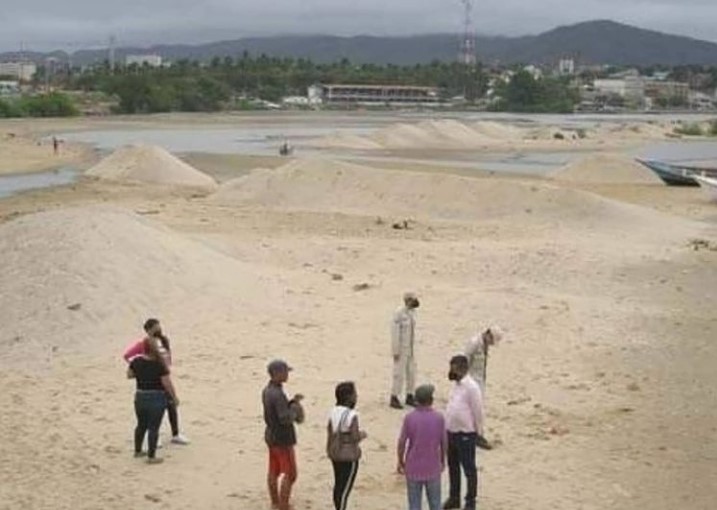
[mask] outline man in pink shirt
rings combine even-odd
[[[448,499],[442,507],[446,510],[458,509],[471,510],[476,510],[477,483],[476,449],[478,438],[483,436],[483,408],[481,391],[478,383],[469,376],[469,359],[463,355],[452,357],[450,364],[449,380],[456,382],[450,395],[446,411],[446,426],[448,433],[448,458],[450,490]],[[466,477],[467,483],[467,492],[465,498],[465,505],[461,507],[460,499],[461,493],[461,467]]]
[[[168,370],[172,362],[170,340],[163,333],[159,320],[152,318],[145,321],[144,328],[146,337],[159,342],[162,355]],[[190,443],[189,439],[182,435],[179,430],[179,420],[176,406],[168,394],[168,402],[167,411],[172,432],[172,437],[171,441],[173,444],[186,445]],[[131,344],[125,351],[123,357],[128,364],[132,359],[144,353],[144,337]]]
[[[398,472],[406,475],[409,510],[421,510],[422,494],[425,487],[430,510],[440,510],[441,502],[441,474],[445,467],[445,457],[447,448],[445,426],[445,421],[442,415],[432,408],[433,401],[434,387],[430,385],[424,385],[417,388],[415,392],[415,401],[417,408],[405,417],[398,444]]]

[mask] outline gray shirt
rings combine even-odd
[[[273,447],[286,447],[293,446],[297,443],[296,434],[294,423],[296,421],[297,415],[286,395],[281,384],[270,382],[263,391],[262,398],[264,410],[264,420],[266,425],[265,434],[265,440],[268,446]]]

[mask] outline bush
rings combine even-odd
[[[700,125],[696,123],[691,123],[689,124],[684,124],[679,126],[675,128],[674,133],[685,136],[704,136],[705,133]]]
[[[17,101],[10,101],[0,100],[0,118],[13,118],[20,117],[24,116],[22,110],[18,105]]]
[[[54,92],[49,94],[23,97],[19,102],[18,107],[26,116],[35,117],[66,117],[79,115],[79,113],[70,97],[64,94]]]
[[[711,136],[717,136],[717,119],[715,120],[710,121],[709,134]]]

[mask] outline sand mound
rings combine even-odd
[[[416,124],[399,123],[387,126],[366,135],[354,135],[339,133],[322,138],[314,142],[314,146],[325,148],[338,148],[364,150],[381,149],[471,149],[523,141],[529,133],[525,130],[506,124],[486,121],[467,124],[453,119],[426,120]]]
[[[216,182],[209,176],[185,163],[161,147],[149,145],[132,145],[119,148],[109,156],[87,171],[86,175],[108,180],[149,182],[157,184],[176,186],[185,186],[212,189],[216,187]]]
[[[507,124],[490,121],[482,121],[471,124],[471,128],[478,133],[490,138],[509,141],[523,140],[527,135],[524,130],[518,127]]]
[[[616,225],[629,229],[638,225],[641,232],[656,231],[655,215],[662,216],[657,212],[612,201],[592,194],[537,182],[533,183],[494,178],[480,179],[449,175],[376,169],[337,161],[314,159],[295,161],[276,170],[262,170],[226,183],[209,200],[215,204],[232,206],[256,206],[288,210],[303,210],[373,216],[377,215],[470,222],[515,217],[516,221],[558,225],[574,224],[584,230],[599,226],[611,229]]]
[[[0,301],[2,327],[0,335],[0,356],[7,353],[2,349],[17,343],[19,348],[37,346],[44,348],[50,344],[70,348],[80,340],[111,341],[113,335],[135,329],[147,315],[160,315],[181,322],[199,320],[202,312],[230,302],[241,302],[247,288],[252,289],[256,281],[255,272],[242,263],[123,209],[95,206],[40,213],[20,218],[0,226],[0,284],[3,289]]]
[[[353,150],[370,150],[381,149],[382,147],[376,142],[367,137],[346,133],[336,133],[322,138],[311,144],[315,147],[324,148],[339,148]]]
[[[619,154],[598,154],[585,157],[571,163],[551,174],[551,178],[556,180],[570,182],[618,184],[661,184],[660,179],[646,168],[628,156]]]

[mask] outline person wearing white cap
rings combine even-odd
[[[498,326],[492,326],[472,337],[467,343],[465,347],[464,352],[469,361],[469,372],[471,376],[480,385],[483,396],[485,394],[486,386],[487,364],[490,347],[499,344],[503,337],[503,332]]]
[[[395,409],[403,409],[399,397],[405,386],[406,405],[415,406],[414,394],[416,373],[415,348],[415,331],[416,325],[415,310],[421,305],[417,296],[414,292],[406,292],[403,297],[404,303],[396,312],[393,318],[391,332],[392,339],[393,377],[390,406]]]
[[[485,397],[486,388],[487,364],[490,347],[498,344],[503,339],[503,332],[498,326],[492,326],[472,337],[465,346],[464,352],[469,362],[469,374],[478,384],[480,388],[482,397]],[[491,443],[480,433],[477,439],[477,447],[487,450],[493,449]]]

